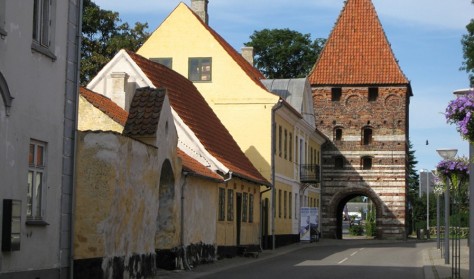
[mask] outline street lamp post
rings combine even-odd
[[[469,171],[470,175],[469,180],[469,231],[474,232],[474,179],[471,179],[471,175],[474,174],[474,165],[472,161],[474,158],[474,145],[470,141],[469,146]],[[474,233],[470,233],[469,234],[469,270],[469,279],[474,279]],[[457,90],[453,93],[457,96],[470,94],[474,93],[474,88],[465,89]]]
[[[449,226],[449,209],[450,205],[449,188],[449,178],[446,178],[445,202],[445,217],[444,215],[445,221],[444,239],[444,243],[445,253],[444,254],[445,264],[449,264],[449,231],[450,233]],[[445,160],[452,159],[456,156],[457,152],[457,149],[438,149],[437,151],[440,156]]]
[[[422,173],[425,173],[426,185],[426,207],[426,232],[425,234],[428,240],[430,238],[429,229],[429,224],[430,226],[429,219],[430,221],[429,208],[429,171],[426,169],[422,169],[420,172],[420,178],[422,175]],[[420,189],[420,198],[421,196],[422,191]],[[422,186],[424,185],[419,185]],[[421,184],[421,181],[420,182]]]

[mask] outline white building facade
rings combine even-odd
[[[0,7],[0,171],[0,211],[1,227],[0,278],[70,278],[72,248],[71,243],[72,225],[73,182],[75,135],[77,116],[77,101],[81,12],[82,0],[34,0],[22,1],[12,0],[0,0]]]

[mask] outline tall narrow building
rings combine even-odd
[[[322,151],[322,224],[323,236],[341,238],[342,232],[343,206],[351,199],[358,196],[366,196],[371,200],[376,211],[376,234],[378,238],[393,239],[401,239],[406,237],[406,205],[409,132],[409,103],[412,92],[410,83],[400,68],[388,41],[371,0],[347,0],[321,54],[309,76],[312,89],[316,123],[317,128],[330,139]]]

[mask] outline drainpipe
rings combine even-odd
[[[228,173],[228,178],[226,179],[224,179],[224,183],[225,183],[231,180],[233,175],[233,173],[234,172],[230,171]]]
[[[181,186],[181,205],[180,203],[181,211],[180,218],[181,223],[180,242],[181,246],[183,250],[183,263],[186,270],[192,270],[192,269],[187,261],[186,248],[184,242],[184,201],[185,199],[184,192],[187,181],[187,178],[189,174],[188,172],[183,172],[184,178],[184,180]]]
[[[272,207],[271,212],[272,220],[272,250],[276,249],[275,248],[275,209],[276,194],[275,183],[275,161],[276,139],[276,123],[275,119],[276,111],[281,108],[283,104],[283,100],[280,98],[278,102],[272,107],[271,122],[271,137],[272,135],[271,142],[271,172],[272,188],[271,186],[272,194]]]
[[[69,278],[74,278],[74,255],[75,251],[74,246],[74,239],[75,229],[74,225],[76,212],[75,213],[76,197],[75,193],[76,185],[76,163],[77,157],[78,135],[77,129],[78,125],[79,97],[80,73],[81,50],[82,26],[83,4],[82,0],[78,2],[77,12],[78,18],[78,23],[76,37],[77,47],[76,60],[77,58],[76,73],[75,77],[76,89],[77,91],[75,97],[76,97],[75,112],[75,118],[74,140],[73,144],[74,148],[72,156],[73,156],[72,168],[73,172],[72,177],[72,187],[71,210],[70,238],[69,243],[70,247],[69,258]]]

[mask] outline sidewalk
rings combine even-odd
[[[441,250],[437,249],[436,242],[433,242],[433,247],[425,250],[424,257],[425,267],[424,269],[425,279],[441,279],[452,278],[452,253],[450,245],[450,264],[445,264],[444,258],[441,254]],[[460,259],[460,272],[461,278],[467,279],[469,275],[469,248],[467,244],[466,240],[461,240]]]
[[[191,271],[177,270],[175,271],[159,270],[157,275],[153,278],[197,278],[239,266],[247,264],[253,263],[301,249],[314,246],[335,246],[354,245],[353,241],[344,241],[332,239],[322,239],[318,242],[310,243],[297,243],[289,245],[273,250],[264,250],[257,258],[251,257],[242,257],[226,258],[213,263],[198,265]],[[444,264],[444,258],[441,257],[441,252],[436,247],[436,241],[429,241],[433,245],[423,251],[423,257],[424,279],[444,279],[451,278],[451,264]],[[461,243],[461,278],[468,279],[469,257],[469,249],[466,244],[465,239]],[[406,242],[397,240],[392,241],[388,240],[361,240],[353,240],[359,242],[370,241],[371,244],[378,243],[387,243]],[[410,241],[417,241],[415,240],[407,240]]]

